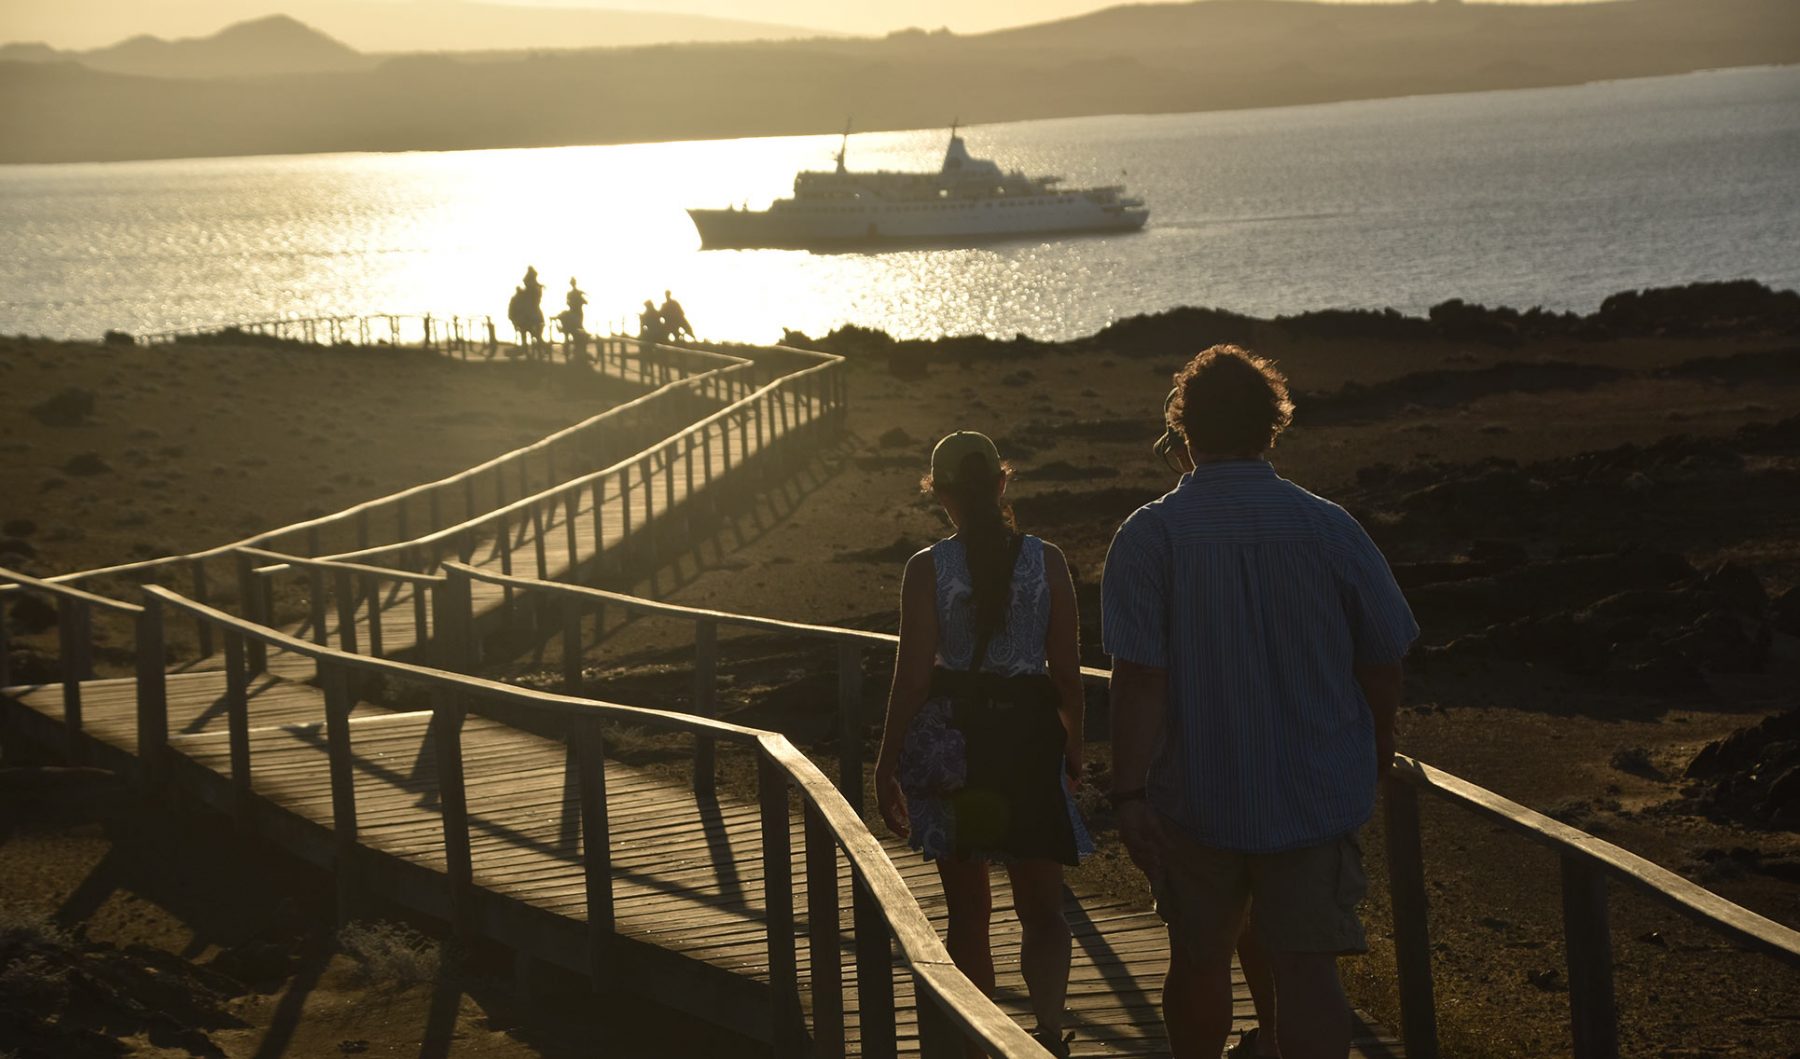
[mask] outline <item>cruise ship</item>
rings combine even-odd
[[[972,158],[954,126],[942,166],[938,173],[880,171],[859,173],[846,169],[847,132],[833,171],[803,171],[796,176],[793,197],[775,200],[768,209],[689,209],[705,249],[746,248],[824,248],[902,243],[951,244],[1047,234],[1120,232],[1141,229],[1149,216],[1143,200],[1127,195],[1123,186],[1062,188],[1058,177],[1004,172],[991,160]]]

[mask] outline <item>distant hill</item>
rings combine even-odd
[[[199,82],[121,76],[66,63],[0,62],[0,162],[335,151],[487,148],[831,131],[852,113],[859,129],[934,127],[954,116],[989,121],[1084,115],[1208,110],[1575,83],[1722,67],[1800,62],[1800,4],[1792,0],[1627,0],[1574,5],[1324,4],[1277,0],[1215,0],[1205,3],[1130,6],[1052,23],[986,34],[902,33],[885,38],[684,45],[507,55],[390,57],[366,69]]]
[[[198,78],[245,77],[301,73],[333,73],[369,69],[377,63],[348,46],[289,17],[278,15],[226,27],[212,36],[169,41],[146,35],[134,37],[109,47],[65,56],[101,72],[155,77]]]
[[[634,46],[661,43],[763,40],[821,36],[820,31],[751,20],[573,6],[470,0],[181,0],[177,3],[130,0],[40,0],[34,3],[0,0],[0,31],[17,40],[43,39],[59,46],[64,58],[117,38],[71,40],[55,36],[74,24],[111,27],[117,36],[196,37],[219,26],[277,13],[285,14],[363,53],[452,52]]]

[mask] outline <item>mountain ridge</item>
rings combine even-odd
[[[1470,5],[1340,5],[1262,0],[1215,0],[1211,3],[1140,5],[988,34],[900,33],[878,38],[691,44],[484,55],[360,56],[369,68],[201,81],[83,78],[82,66],[49,77],[46,64],[0,62],[0,91],[16,105],[0,109],[0,163],[336,151],[452,150],[806,133],[837,129],[849,112],[862,130],[932,127],[957,114],[979,121],[1230,109],[1569,84],[1725,67],[1800,63],[1800,5],[1787,0],[1715,0],[1704,7],[1667,0],[1626,0],[1561,7]]]

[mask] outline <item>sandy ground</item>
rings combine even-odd
[[[416,351],[382,349],[232,348],[193,344],[141,348],[0,338],[0,565],[49,575],[197,550],[310,518],[462,470],[602,411],[634,390],[587,372],[537,364],[459,362]],[[92,413],[55,426],[32,411],[71,389],[92,394]]]
[[[1402,341],[1265,328],[1255,338],[1290,374],[1301,412],[1273,456],[1280,472],[1357,513],[1389,554],[1425,627],[1402,720],[1402,749],[1628,847],[1783,922],[1800,925],[1800,823],[1759,813],[1682,773],[1708,742],[1799,704],[1800,648],[1788,623],[1800,571],[1800,444],[1776,425],[1800,413],[1800,344],[1791,331],[1738,327],[1698,336],[1674,333],[1496,343],[1438,337]],[[1011,348],[908,366],[874,354],[853,359],[849,434],[671,567],[644,575],[636,588],[711,607],[891,631],[903,559],[944,533],[943,518],[917,489],[932,439],[957,427],[989,431],[1020,472],[1010,492],[1022,526],[1062,545],[1078,578],[1088,659],[1098,664],[1097,595],[1106,545],[1119,519],[1172,484],[1148,452],[1170,371],[1211,337],[1202,327],[1175,342],[1092,344],[1073,350]],[[1567,1005],[1554,857],[1455,810],[1427,804],[1425,844],[1442,1035],[1447,1055],[1566,1055]],[[1614,942],[1626,1054],[1787,1056],[1800,1032],[1800,982],[1772,961],[1749,955],[1615,887]],[[828,653],[764,638],[725,637],[719,702],[735,721],[780,728],[823,761],[835,758],[835,681]],[[391,488],[440,454],[446,471],[582,415],[520,372],[512,407],[542,420],[486,424],[466,414],[428,436],[394,418],[346,416],[359,441],[323,450],[333,467],[391,449]],[[679,709],[689,698],[684,629],[645,620],[614,634],[589,663],[590,694]],[[32,455],[60,434],[7,413],[0,442],[15,445],[0,471],[31,482],[29,494],[7,488],[7,515],[55,527],[83,518],[81,486],[37,488],[61,463]],[[1379,820],[1367,838],[1377,899],[1367,908],[1375,951],[1344,966],[1357,1003],[1397,1025]],[[295,450],[294,427],[246,433],[245,457],[268,459],[259,474],[302,494],[316,481],[318,441]],[[507,384],[456,366],[420,365],[380,383],[356,365],[362,401],[397,405],[420,373],[440,372],[473,406]],[[1144,886],[1117,849],[1104,808],[1088,796],[1105,849],[1078,872],[1084,884],[1144,900]],[[16,346],[1,359],[10,380],[74,349]],[[1104,702],[1089,707],[1093,781],[1105,785]],[[617,745],[642,760],[678,766],[674,749],[620,732]],[[216,543],[211,526],[190,518],[163,537],[170,549]],[[868,706],[878,712],[890,659],[865,659]],[[532,680],[549,660],[529,653],[506,671]],[[60,566],[130,557],[45,551]],[[121,412],[111,428],[127,440],[136,423]],[[244,355],[223,356],[252,385]],[[746,767],[726,756],[728,782]]]

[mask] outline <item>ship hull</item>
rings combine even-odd
[[[1095,234],[1136,231],[1145,225],[1148,213],[1146,209],[1062,199],[1043,203],[987,199],[957,202],[898,203],[868,206],[829,205],[814,207],[784,199],[765,211],[694,209],[688,211],[706,249],[761,248],[823,249],[853,246],[921,244],[953,245],[1048,235]]]

